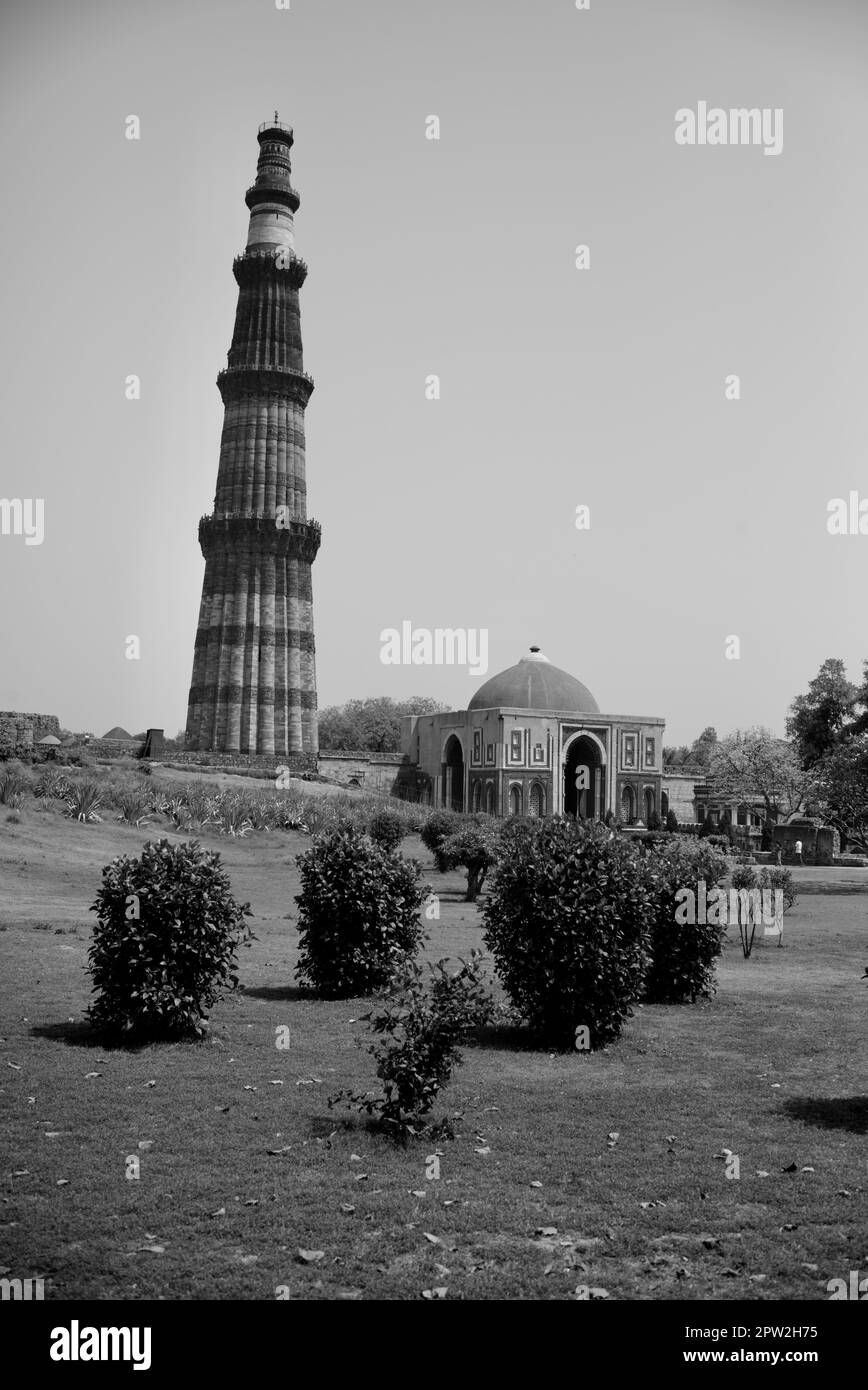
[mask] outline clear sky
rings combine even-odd
[[[0,33],[3,309],[0,332],[0,497],[45,499],[44,543],[0,535],[0,708],[53,713],[74,730],[184,725],[203,569],[196,524],[213,503],[223,411],[214,380],[227,359],[237,292],[230,268],[247,235],[243,193],[255,177],[257,125],[277,111],[295,129],[296,247],[311,269],[301,295],[306,367],[318,383],[307,412],[308,498],[324,538],[313,572],[320,705],[359,696],[427,694],[463,708],[480,683],[460,668],[382,666],[380,630],[401,625],[489,629],[489,674],[513,663],[532,643],[587,684],[605,712],[664,715],[669,743],[759,722],[782,732],[787,707],[829,655],[843,657],[852,679],[868,654],[868,536],[829,536],[826,504],[855,490],[868,500],[865,249],[868,226],[868,6],[855,0],[594,0],[584,13],[570,0],[292,0],[289,12],[266,0],[48,0],[4,5]],[[675,110],[709,106],[783,108],[784,151],[675,144]],[[124,399],[126,374],[141,375],[142,400]],[[441,375],[441,400],[424,399],[427,374]],[[591,530],[575,530],[576,505],[591,506]],[[727,374],[740,375],[741,400],[724,399]],[[576,244],[590,244],[590,270],[575,269]],[[141,118],[141,140],[123,138],[127,115]],[[125,659],[126,636],[141,638],[141,660]],[[440,117],[440,141],[424,138],[430,114]],[[725,659],[729,635],[740,637],[741,659]]]

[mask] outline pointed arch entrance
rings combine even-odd
[[[462,745],[457,736],[453,735],[448,739],[444,752],[444,761],[442,765],[442,782],[443,792],[442,801],[444,806],[456,812],[464,812],[464,759]]]
[[[572,738],[565,749],[563,768],[563,813],[581,819],[601,820],[605,817],[606,799],[606,766],[605,751],[599,741],[592,735],[580,734]]]

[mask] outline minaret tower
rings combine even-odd
[[[280,123],[276,119],[259,127],[257,177],[244,197],[250,213],[247,247],[232,267],[240,291],[228,364],[216,380],[225,408],[213,514],[200,520],[199,541],[206,561],[187,718],[188,749],[314,759],[318,750],[311,568],[320,544],[320,526],[306,517],[305,410],[314,382],[303,370],[299,296],[308,268],[295,254],[293,219],[301,200],[290,184],[292,129]]]

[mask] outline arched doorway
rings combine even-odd
[[[472,794],[472,808],[474,813],[480,813],[482,801],[482,782],[477,778],[473,783]]]
[[[494,815],[494,788],[493,783],[489,781],[486,785],[485,794],[485,810],[487,814]]]
[[[665,820],[669,811],[669,797],[667,792],[663,791],[661,794],[661,817]]]
[[[509,796],[510,814],[514,816],[521,816],[523,809],[522,787],[518,784],[511,786]]]
[[[655,811],[655,800],[653,788],[646,787],[644,791],[645,825],[648,826]]]
[[[629,785],[625,785],[622,790],[621,801],[621,811],[620,818],[623,823],[627,825],[631,825],[635,822],[636,816],[636,799],[633,787]]]
[[[457,812],[464,811],[464,762],[462,746],[458,738],[454,734],[449,740],[446,746],[443,768],[443,805]]]
[[[602,819],[605,813],[606,787],[606,771],[600,747],[594,739],[584,735],[574,739],[569,745],[564,762],[563,805],[564,814],[571,815],[579,819]],[[577,786],[577,782],[587,784]]]
[[[545,789],[540,783],[535,782],[531,785],[529,797],[529,815],[533,818],[540,818],[544,816],[546,812],[545,799]]]

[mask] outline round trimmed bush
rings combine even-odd
[[[368,994],[384,988],[403,960],[417,949],[422,933],[419,912],[428,890],[419,883],[420,869],[418,863],[386,850],[353,825],[340,825],[316,838],[311,849],[298,857],[302,892],[297,896],[300,951],[297,976],[323,998],[342,998]]]
[[[372,815],[368,824],[367,832],[371,838],[385,849],[390,851],[396,849],[406,834],[404,821],[401,815],[391,808],[384,808],[377,811]]]
[[[462,820],[456,813],[445,810],[436,810],[429,817],[420,832],[421,841],[429,851],[436,856],[444,840],[457,831]]]
[[[545,1043],[562,1048],[574,1047],[578,1027],[588,1027],[590,1048],[598,1048],[616,1039],[641,992],[648,961],[647,926],[654,904],[647,871],[632,845],[600,826],[584,826],[558,819],[523,823],[504,832],[502,847],[482,912],[486,923],[485,942],[492,954],[502,983],[515,1007]]]
[[[645,982],[645,997],[648,1002],[672,1004],[695,1001],[698,997],[710,997],[713,993],[716,962],[724,947],[726,922],[699,921],[700,883],[709,895],[726,875],[728,865],[725,857],[705,839],[692,843],[686,840],[672,840],[656,849],[648,865],[657,900],[651,921],[650,942],[651,963]]]
[[[244,917],[251,916],[249,904],[239,905],[232,895],[230,881],[217,852],[203,850],[196,841],[175,844],[163,839],[145,844],[139,858],[118,857],[103,869],[102,884],[92,908],[98,918],[88,956],[96,1000],[89,1012],[94,1025],[106,1031],[144,1040],[202,1034],[208,1011],[227,988],[235,988],[237,948],[253,939]]]

